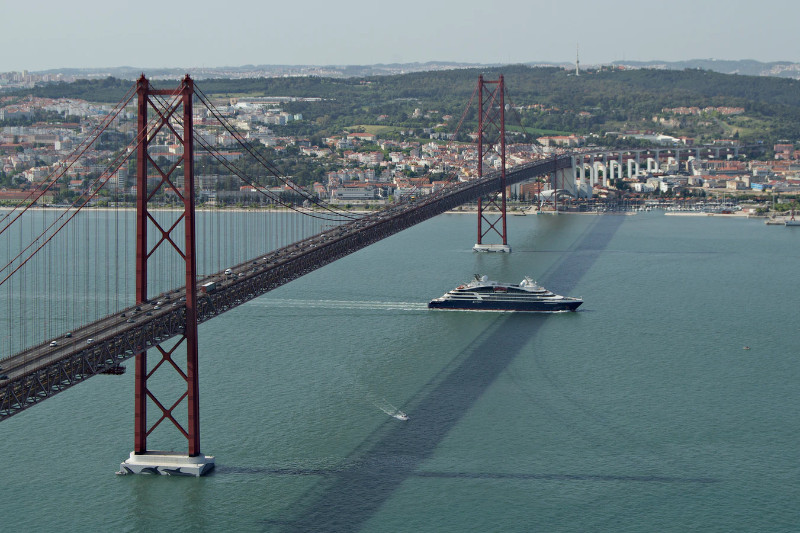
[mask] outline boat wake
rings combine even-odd
[[[408,415],[391,404],[391,403],[384,399],[380,399],[382,400],[372,402],[373,404],[386,414],[396,419],[405,421],[409,419]]]
[[[325,300],[283,299],[259,299],[255,303],[266,307],[299,308],[332,309],[368,310],[379,311],[427,311],[427,304],[418,302],[395,302],[361,301]]]

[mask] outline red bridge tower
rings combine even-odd
[[[487,157],[494,155],[492,165],[499,166],[501,177],[501,188],[489,196],[484,204],[483,198],[478,198],[478,239],[472,250],[480,252],[512,252],[507,242],[506,207],[506,170],[504,80],[502,75],[496,81],[486,81],[481,74],[478,84],[480,107],[478,141],[478,177],[483,178]],[[487,235],[495,242],[491,243],[483,242]]]
[[[143,74],[138,81],[137,176],[136,304],[145,312],[155,308],[148,294],[148,262],[155,264],[154,254],[160,247],[159,254],[178,254],[177,264],[185,264],[185,293],[183,330],[177,341],[169,340],[170,347],[154,346],[161,358],[148,366],[147,350],[137,354],[135,362],[135,411],[134,450],[122,465],[120,473],[152,473],[170,475],[202,475],[214,468],[214,458],[200,453],[199,408],[195,217],[194,194],[194,153],[192,104],[194,93],[193,80],[187,75],[178,88],[171,90],[152,89]],[[148,436],[166,420],[188,441],[188,452],[151,451],[147,445]],[[182,148],[182,155],[167,168],[160,167],[148,151],[150,143],[161,131],[171,135]],[[173,192],[183,204],[183,210],[176,213],[174,220],[166,222],[148,209],[149,200],[161,190]],[[177,393],[159,391],[160,399],[148,384],[159,369],[168,371],[171,367],[181,383]],[[185,347],[186,363],[182,366],[174,356],[178,347]],[[150,249],[148,241],[148,232],[157,236],[157,241]],[[155,415],[148,421],[147,406],[156,406]],[[172,235],[178,233],[183,226],[183,243]],[[163,396],[168,394],[178,397],[165,402]],[[186,415],[176,409],[185,403]],[[181,167],[183,186],[178,187]],[[148,170],[151,166],[155,171],[151,177]],[[164,381],[159,374],[158,385]]]

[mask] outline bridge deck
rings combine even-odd
[[[176,289],[140,306],[134,306],[86,325],[72,332],[71,337],[55,339],[57,346],[51,346],[52,339],[0,361],[0,374],[9,378],[0,382],[0,421],[94,375],[101,373],[114,373],[121,362],[182,333],[185,319],[185,289]],[[460,183],[414,201],[395,205],[232,267],[230,275],[219,273],[198,281],[198,321],[203,322],[349,254],[453,208],[499,189],[501,181],[500,173],[494,173],[482,179]],[[519,166],[506,172],[507,185],[526,181],[543,174],[570,167],[571,157],[564,156]],[[206,293],[201,290],[202,283],[215,282],[215,289]]]

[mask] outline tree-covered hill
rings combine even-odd
[[[539,111],[523,111],[521,119],[525,127],[597,134],[616,129],[664,129],[654,124],[653,118],[666,108],[683,107],[743,107],[746,113],[735,118],[717,117],[714,121],[684,120],[669,132],[701,136],[721,136],[733,134],[746,138],[769,141],[781,138],[800,140],[800,82],[789,79],[723,74],[702,70],[633,70],[605,69],[581,72],[580,76],[559,68],[536,68],[514,65],[491,72],[469,69],[412,73],[403,75],[340,79],[313,77],[267,78],[227,80],[213,79],[197,81],[197,86],[209,96],[288,96],[324,98],[324,102],[295,102],[286,107],[303,114],[310,126],[331,130],[351,125],[372,123],[378,115],[387,115],[389,124],[413,125],[409,115],[416,109],[437,111],[436,118],[445,115],[460,117],[475,90],[479,73],[492,80],[504,74],[507,91],[507,103],[526,108],[535,105]],[[81,98],[92,101],[117,102],[133,86],[130,81],[107,78],[41,86],[25,92],[36,96]],[[157,87],[171,87],[172,81],[153,82]],[[310,128],[299,133],[311,134]]]

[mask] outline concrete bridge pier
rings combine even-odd
[[[578,196],[578,188],[572,171],[567,169],[561,169],[556,171],[556,185],[557,183],[556,191],[558,188],[559,183],[562,188],[570,194],[576,197]]]
[[[593,181],[592,179],[593,186],[602,186],[605,178],[605,170],[602,163],[599,161],[594,161],[592,164],[591,170],[593,177]],[[601,176],[600,170],[603,169],[603,175]]]
[[[591,185],[587,182],[586,170],[585,155],[572,155],[572,173],[576,189],[576,196],[582,198],[591,197]],[[589,191],[587,196],[587,190]]]
[[[627,163],[628,171],[628,175],[631,179],[636,175],[638,175],[640,171],[640,165],[638,159],[638,153],[637,155],[637,159],[628,159]]]
[[[586,183],[582,183],[579,189],[579,197],[584,198],[591,199],[593,196],[593,189],[590,184],[585,182]]]
[[[572,179],[577,183],[579,183],[579,179],[577,169],[577,162],[575,157],[574,155],[570,157],[571,161],[571,165],[570,169],[572,174]]]
[[[622,167],[619,162],[615,160],[611,160],[609,163],[609,180],[612,181],[616,179],[622,179]]]
[[[689,174],[692,175],[694,174],[694,164],[695,160],[696,160],[694,156],[688,156],[686,164],[686,169]]]
[[[576,196],[582,198],[587,197],[586,193],[587,187],[584,164],[584,157],[582,156],[577,157],[572,155],[572,165],[571,172],[576,191]],[[591,198],[591,193],[587,196]],[[591,191],[590,186],[587,190]]]
[[[604,153],[602,162],[603,176],[603,181],[606,186],[610,186],[614,178],[613,170],[613,166],[614,160],[609,157],[609,153]]]

